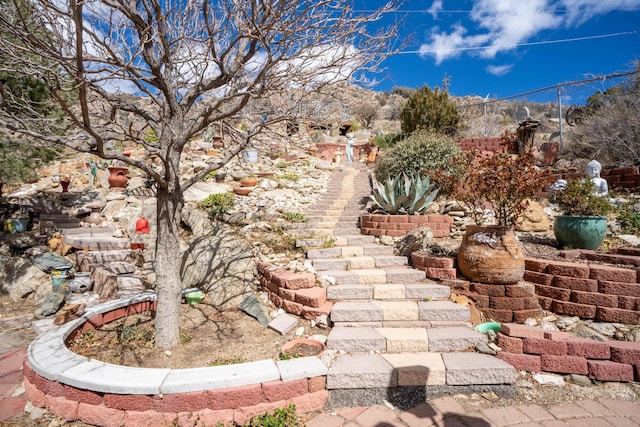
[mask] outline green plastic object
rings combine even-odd
[[[198,304],[202,302],[204,298],[204,295],[202,291],[193,291],[195,292],[190,292],[185,294],[184,296],[187,303],[192,306]]]
[[[488,332],[490,330],[494,331],[496,333],[500,330],[501,326],[501,323],[497,322],[487,322],[479,324],[475,327],[475,330],[479,332],[484,333]]]
[[[581,249],[596,250],[603,241],[606,236],[607,230],[607,216],[577,216],[563,215],[555,217],[554,224],[554,233],[560,247],[568,249]]]

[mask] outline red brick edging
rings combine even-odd
[[[369,214],[361,216],[361,233],[366,235],[400,237],[404,236],[410,231],[419,227],[429,227],[432,231],[435,238],[447,237],[450,233],[452,225],[454,221],[452,216],[439,214],[419,215],[397,215]]]
[[[60,381],[47,379],[32,369],[27,357],[24,362],[24,384],[27,397],[36,407],[44,407],[50,412],[69,421],[76,420],[99,426],[122,426],[169,425],[177,421],[178,425],[215,425],[220,422],[224,425],[233,423],[244,424],[252,417],[295,404],[297,412],[302,413],[323,409],[328,399],[328,393],[326,389],[326,376],[318,376],[287,381],[277,380],[240,386],[170,394],[123,394],[94,391],[73,386]],[[84,330],[97,328],[104,324],[133,313],[155,310],[156,301],[143,301],[93,316],[70,333],[67,340],[71,339]]]

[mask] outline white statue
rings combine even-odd
[[[593,182],[595,189],[595,194],[599,196],[607,196],[608,192],[608,185],[606,180],[600,177],[600,173],[602,169],[600,163],[595,160],[591,160],[586,166],[586,173],[589,179]]]
[[[354,155],[353,148],[355,144],[355,143],[352,132],[347,135],[346,152],[346,159],[347,163],[353,163],[354,161]]]

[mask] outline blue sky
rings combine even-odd
[[[380,91],[390,90],[395,86],[419,87],[425,84],[432,88],[441,87],[445,73],[450,79],[449,92],[456,96],[475,95],[501,98],[548,86],[632,69],[632,62],[640,59],[640,0],[405,0],[398,13],[388,14],[383,21],[401,20],[398,42],[403,42],[402,54],[392,56],[382,64],[387,69],[377,77],[385,79],[373,89]],[[385,3],[380,0],[360,0],[356,2],[356,9],[368,10]]]

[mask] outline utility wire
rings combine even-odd
[[[485,50],[488,49],[501,49],[528,46],[562,43],[588,40],[629,35],[636,35],[638,31],[629,31],[627,32],[613,33],[601,35],[588,36],[582,37],[544,41],[521,43],[510,45],[499,45],[479,46],[452,48],[445,48],[422,50],[403,51],[395,53],[396,55],[407,54],[422,54],[433,53],[441,51],[453,52],[460,51]]]

